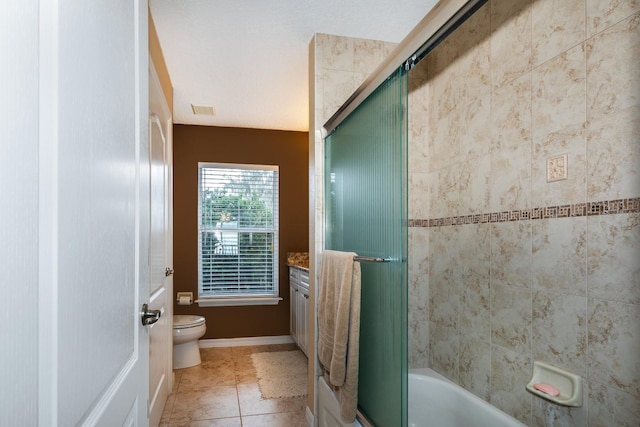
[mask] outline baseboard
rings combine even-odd
[[[285,344],[294,343],[294,339],[289,335],[283,336],[273,336],[253,337],[249,337],[225,339],[203,339],[199,340],[199,347],[202,348],[227,347],[242,346],[255,346],[262,345]]]

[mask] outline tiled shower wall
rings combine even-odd
[[[410,73],[409,127],[410,237],[410,367],[430,366],[528,425],[638,426],[640,415],[640,21],[639,1],[573,0],[491,0]],[[585,379],[583,407],[570,409],[550,404],[524,391],[536,359],[579,374]],[[568,179],[547,183],[547,158],[568,154]]]

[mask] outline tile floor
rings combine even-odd
[[[255,370],[251,360],[251,354],[257,352],[293,350],[297,348],[294,344],[240,347],[208,348],[201,349],[202,364],[195,367],[175,370],[174,392],[170,395],[166,403],[160,424],[161,427],[308,427],[305,416],[306,406],[306,397],[286,399],[262,399],[259,389]]]

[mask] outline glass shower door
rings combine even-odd
[[[376,427],[407,426],[407,177],[407,123],[406,119],[407,73],[399,68],[325,139],[325,247],[329,249],[355,252],[362,256],[386,258],[387,262],[360,262],[362,274],[358,403],[360,410]]]

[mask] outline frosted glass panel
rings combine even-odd
[[[359,408],[378,427],[393,427],[407,425],[407,290],[406,163],[406,110],[407,76],[400,68],[371,95],[335,130],[325,140],[325,158],[326,249],[352,251],[364,256],[388,258],[389,262],[379,263],[361,262],[362,279],[359,382]]]

